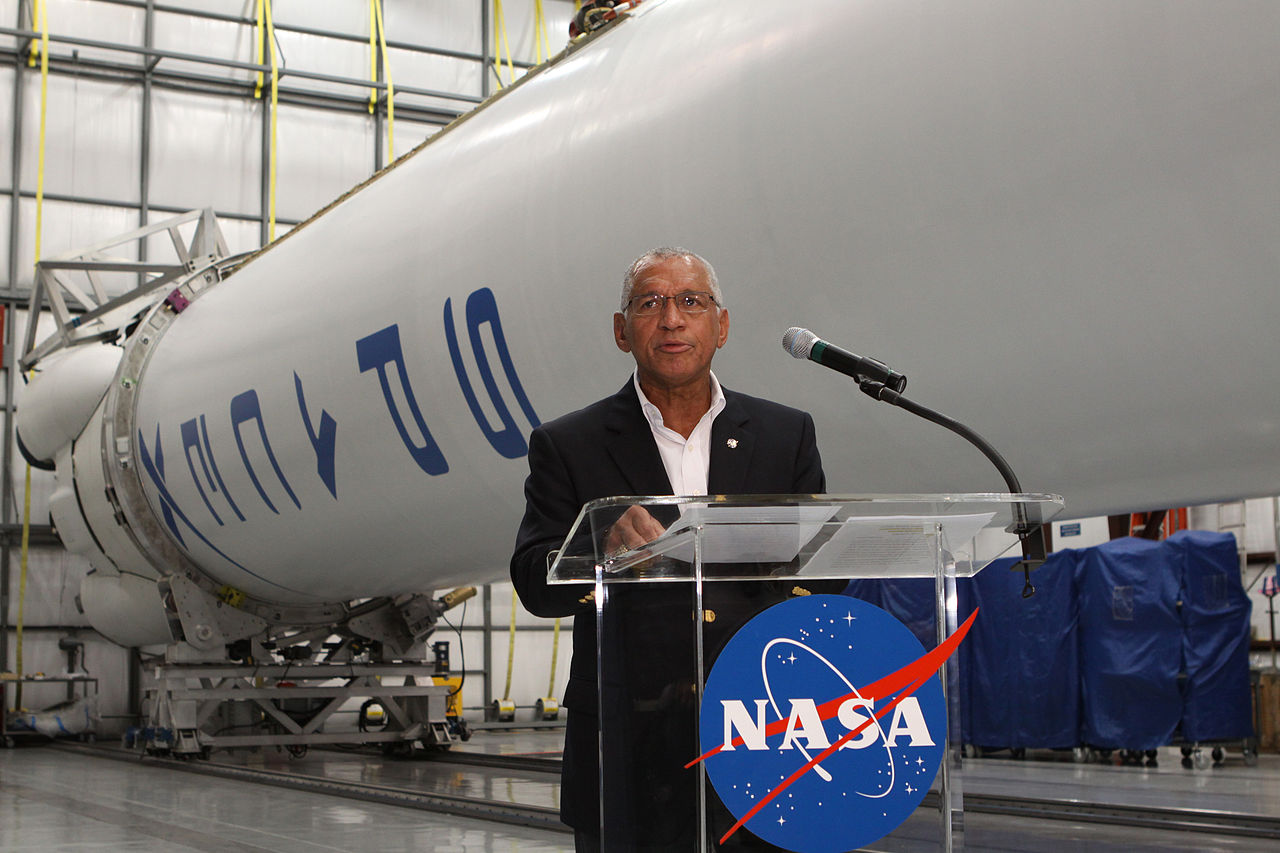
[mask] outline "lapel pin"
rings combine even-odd
[[[735,438],[729,438],[726,443],[730,449],[735,449],[738,445],[738,440]]]

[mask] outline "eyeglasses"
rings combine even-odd
[[[712,294],[704,292],[688,291],[668,296],[658,294],[646,294],[633,297],[629,300],[628,307],[634,316],[649,316],[658,314],[664,311],[668,300],[673,300],[678,310],[684,314],[700,314],[719,304]]]

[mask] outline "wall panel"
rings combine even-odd
[[[388,41],[420,44],[479,55],[481,51],[482,43],[480,4],[474,0],[436,0],[430,3],[413,2],[413,0],[384,0],[384,23]]]
[[[408,153],[428,138],[435,135],[444,126],[417,122],[413,122],[397,119],[394,128],[395,141],[394,156],[398,158]],[[384,166],[393,158],[388,156],[389,146],[389,126],[385,121],[382,128],[381,140]]]
[[[277,166],[277,216],[289,219],[304,219],[370,175],[373,170],[373,119],[366,114],[349,114],[280,105],[277,116],[278,147]]]
[[[8,27],[18,27],[18,0],[0,0],[0,25]],[[0,47],[9,48],[16,46],[17,38],[9,36],[0,36]]]
[[[63,625],[88,627],[88,623],[76,607],[75,598],[79,593],[80,581],[90,569],[86,560],[68,553],[60,547],[46,546],[31,546],[28,556],[28,568],[24,612],[25,624],[35,626]],[[9,593],[14,607],[10,617],[15,617],[20,583],[19,561],[14,559]],[[42,520],[33,518],[32,523],[48,524],[47,514]],[[21,490],[22,482],[19,478],[17,487]],[[21,503],[21,491],[18,496]]]
[[[485,70],[479,63],[471,60],[418,53],[391,47],[389,52],[393,81],[397,86],[408,85],[452,95],[459,94],[476,99],[482,97],[482,82]],[[472,106],[472,102],[414,94],[396,90],[396,105],[446,109],[454,111],[464,111]]]
[[[263,106],[251,100],[157,90],[153,94],[154,101],[150,199],[152,203],[190,209],[212,206],[219,211],[258,215],[261,211],[261,142]]]
[[[42,257],[48,257],[74,251],[132,230],[138,227],[138,211],[134,209],[103,205],[54,201],[45,199],[43,209],[42,240]],[[23,198],[20,203],[17,255],[18,259],[17,285],[20,290],[29,290],[33,279],[36,201],[32,198]],[[130,275],[114,279],[104,278],[109,294],[115,294],[132,285],[133,279]],[[131,247],[123,247],[116,253],[118,257],[136,258],[136,250]]]
[[[64,75],[50,75],[47,88],[44,176],[45,193],[136,202],[140,199],[140,152],[141,89],[128,82],[105,82]],[[23,81],[22,188],[27,192],[36,190],[41,106],[41,81],[39,73],[25,73]]]
[[[12,94],[13,90],[14,72],[10,65],[0,66],[0,186],[7,188],[13,185],[12,161],[14,118]],[[0,232],[0,239],[7,240],[7,232]],[[11,25],[8,18],[0,17],[0,21],[4,21],[6,25]]]
[[[369,46],[367,42],[358,42],[284,30],[276,30],[280,62],[283,69],[281,84],[293,89],[334,93],[349,97],[362,95],[365,90],[350,84],[310,79],[289,75],[290,71],[296,70],[360,80],[370,79]]]
[[[255,34],[253,25],[198,18],[183,13],[155,12],[154,45],[157,49],[178,53],[212,57],[246,63],[255,63]],[[253,79],[255,72],[187,60],[165,59],[162,64],[163,70],[174,71],[247,82]],[[223,4],[216,10],[225,14],[244,14],[246,8],[252,14],[252,4]]]
[[[47,21],[50,33],[90,40],[128,45],[142,45],[144,40],[144,13],[142,9],[87,0],[45,0]],[[93,47],[77,46],[80,58],[118,63],[123,62],[142,63],[136,54],[115,50]],[[39,30],[38,23],[32,29]]]

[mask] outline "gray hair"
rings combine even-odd
[[[709,286],[717,304],[724,308],[724,302],[714,268],[708,261],[696,253],[680,247],[662,247],[648,250],[633,262],[624,276],[623,281],[620,310],[625,312],[631,299],[635,280],[643,269],[653,263],[676,258],[688,258],[701,265],[706,272]]]

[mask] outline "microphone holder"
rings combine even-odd
[[[953,431],[978,448],[998,469],[1011,492],[1017,494],[1023,492],[1019,482],[1008,463],[992,445],[971,429],[957,421],[907,398],[900,393],[880,382],[863,378],[859,382],[859,388],[874,399],[900,407],[922,418]],[[1024,558],[1013,567],[1022,566],[1025,582],[1022,598],[1032,597],[1036,591],[1030,580],[1030,571],[1042,564],[1046,558],[1046,545],[1038,508],[1016,503],[1013,507],[1014,522],[1007,530],[1019,536]]]

